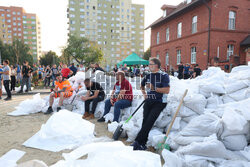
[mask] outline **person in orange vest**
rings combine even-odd
[[[44,114],[49,114],[53,112],[52,106],[54,101],[54,98],[60,98],[59,101],[59,106],[57,108],[57,113],[60,109],[61,111],[61,107],[63,104],[64,99],[67,98],[71,97],[73,94],[73,89],[70,84],[70,82],[59,74],[57,74],[56,77],[55,88],[50,95],[49,102],[49,107],[46,113]]]

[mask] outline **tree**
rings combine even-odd
[[[25,60],[31,62],[29,63],[33,63],[33,59],[32,56],[29,54],[30,50],[29,46],[25,44],[24,43],[24,42],[18,39],[14,39],[10,48],[10,52],[15,56],[15,60],[18,65],[19,63],[24,61]],[[32,59],[30,59],[30,55],[31,57]],[[27,60],[28,59],[30,60]]]
[[[40,58],[40,64],[43,65],[47,66],[48,65],[53,66],[51,65],[57,64],[58,66],[59,62],[59,58],[56,54],[55,52],[51,51],[49,51],[49,52],[45,54],[41,57]]]
[[[148,60],[149,60],[149,59],[151,56],[151,49],[149,47],[145,53],[144,51],[144,54],[143,59]]]
[[[69,59],[73,58],[77,63],[87,65],[87,66],[92,62],[100,62],[103,56],[102,51],[97,48],[91,45],[88,39],[83,37],[77,38],[79,37],[74,36],[70,36],[68,40],[68,43],[66,47],[63,51],[63,55],[66,60]]]
[[[1,59],[3,60],[8,59],[10,62],[10,64],[14,64],[12,65],[23,63],[21,62],[27,61],[30,63],[28,64],[33,64],[33,58],[31,54],[29,53],[30,51],[29,47],[21,41],[20,41],[17,39],[15,39],[11,45],[7,44],[4,44],[0,39],[0,43]]]

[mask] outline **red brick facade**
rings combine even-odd
[[[190,10],[182,13],[172,19],[164,20],[159,24],[155,24],[151,25],[151,56],[156,58],[158,54],[164,68],[166,65],[166,52],[169,56],[169,63],[168,68],[173,68],[177,71],[177,50],[181,50],[181,63],[199,64],[201,69],[206,69],[208,64],[212,64],[215,58],[219,56],[219,59],[216,59],[222,66],[227,65],[231,67],[240,64],[247,64],[245,48],[240,47],[240,43],[250,34],[250,8],[249,10],[250,0],[209,0],[208,5],[211,9],[211,23],[210,48],[209,61],[208,58],[208,36],[209,14],[207,7],[201,3]],[[236,14],[235,30],[228,30],[229,20],[229,11],[234,11]],[[192,34],[192,18],[197,15],[197,32]],[[191,63],[191,47],[196,47],[196,62]],[[228,45],[233,45],[233,55],[227,60],[227,51]],[[181,22],[182,24],[182,34],[180,38],[177,38],[177,25]],[[170,36],[169,41],[166,41],[166,30],[168,27]],[[157,44],[157,35],[158,31],[160,35],[159,44]],[[193,3],[199,0],[193,0]]]

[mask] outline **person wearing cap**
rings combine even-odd
[[[143,121],[141,129],[137,135],[135,141],[132,145],[134,150],[145,150],[147,149],[146,144],[148,139],[148,135],[158,117],[165,107],[166,107],[167,103],[167,95],[169,92],[170,88],[169,84],[170,80],[168,74],[165,73],[161,71],[160,70],[161,63],[159,59],[155,58],[151,58],[149,66],[151,73],[146,75],[143,79],[141,83],[141,90],[144,97],[145,101],[143,108]]]
[[[61,107],[63,104],[64,99],[67,98],[71,97],[73,94],[73,89],[70,84],[71,83],[59,74],[56,74],[56,77],[55,88],[50,95],[49,100],[49,107],[46,113],[44,114],[49,114],[53,112],[52,106],[54,101],[54,98],[60,98],[59,101],[59,106],[57,108],[57,113],[60,109],[61,111]]]
[[[125,72],[121,71],[118,71],[116,74],[116,80],[117,80],[116,84],[115,84],[110,98],[105,101],[104,115],[99,120],[98,118],[98,122],[104,122],[105,120],[104,116],[109,113],[110,110],[113,105],[114,107],[114,117],[113,121],[119,122],[120,113],[121,109],[124,109],[130,107],[132,103],[133,98],[133,94],[132,87],[128,80],[126,80],[125,76]]]

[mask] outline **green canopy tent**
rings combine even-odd
[[[139,57],[136,53],[133,53],[127,57],[117,64],[120,65],[118,66],[126,64],[129,65],[149,65],[149,61],[147,60],[145,60]]]

